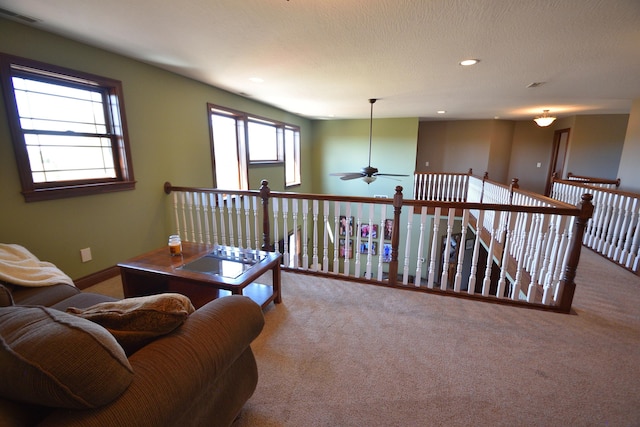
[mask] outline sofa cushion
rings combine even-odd
[[[129,355],[159,336],[167,334],[180,326],[189,315],[195,311],[193,306],[188,297],[175,293],[164,293],[155,295],[129,298],[113,302],[105,302],[83,309],[72,307],[67,309],[68,312],[100,324],[113,334],[116,339]]]
[[[4,307],[13,305],[14,303],[11,292],[8,288],[1,284],[0,285],[0,307]]]
[[[0,395],[12,400],[46,406],[68,408],[95,408],[110,402],[126,390],[133,378],[133,371],[123,350],[108,331],[95,323],[57,310],[39,306],[9,306],[0,309]]]
[[[15,285],[13,286],[12,293],[15,304],[20,305],[26,305],[33,306],[40,305],[49,307],[55,304],[81,292],[79,289],[74,286],[62,284],[43,287],[26,287]]]
[[[119,299],[104,295],[85,291],[79,293],[50,306],[50,307],[61,311],[65,311],[71,307],[83,309],[90,307],[99,303],[117,301]]]

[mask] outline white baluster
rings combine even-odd
[[[620,238],[620,233],[622,225],[623,220],[626,219],[626,210],[623,206],[626,201],[628,209],[628,198],[622,195],[616,195],[618,200],[616,205],[614,217],[615,219],[615,224],[611,238],[609,242],[609,246],[607,254],[607,257],[611,259],[615,259],[614,254],[618,254],[620,250],[621,239]]]
[[[574,223],[576,221],[576,217],[567,218],[565,215],[561,219],[561,225],[562,235],[561,242],[558,254],[558,264],[554,272],[553,283],[554,294],[552,303],[557,303],[561,290],[561,285],[560,281],[562,273],[566,269],[566,265],[569,257],[570,241],[573,233]]]
[[[532,261],[530,264],[529,270],[531,279],[527,293],[527,302],[533,302],[534,292],[539,282],[538,274],[544,257],[544,252],[548,242],[549,234],[548,236],[550,215],[542,215],[535,213],[528,216],[532,218],[533,222],[539,224],[538,226],[532,227],[532,231],[529,235],[531,240],[532,237],[536,242],[533,254],[526,254]]]
[[[201,210],[199,193],[193,192],[193,200],[196,217],[195,227],[197,232],[198,239],[197,240],[198,243],[203,243],[202,227],[201,218]]]
[[[227,198],[227,206],[228,224],[229,246],[235,247],[236,245],[234,230],[233,223],[233,209],[234,205],[233,198],[229,195]]]
[[[237,234],[237,247],[243,248],[242,247],[243,234],[242,229],[242,223],[241,200],[241,196],[236,194],[235,201],[236,220]]]
[[[251,248],[251,217],[250,213],[251,209],[251,197],[247,195],[243,196],[244,206],[245,223],[246,235],[246,248],[249,249]],[[274,236],[278,236],[275,233]]]
[[[640,215],[639,213],[638,220],[636,223],[635,228],[632,244],[626,261],[625,266],[632,269],[632,271],[637,272],[638,261],[640,254],[638,250],[639,246],[640,238]],[[633,267],[631,266],[633,261]]]
[[[208,202],[209,200],[207,193],[201,193],[201,204],[203,207],[203,213],[205,230],[204,232],[206,240],[206,244],[209,245],[211,244],[210,233],[210,224],[209,226],[210,219],[211,207]]]
[[[260,229],[261,231],[261,226],[259,227],[258,223],[259,217],[260,207],[257,196],[252,196],[252,213],[254,221],[254,238],[255,244],[254,248],[258,251],[261,247],[260,239],[261,237]]]
[[[182,221],[184,233],[184,239],[188,241],[188,230],[186,218],[187,218],[185,197],[186,197],[184,192],[180,192],[180,207],[182,214]]]
[[[501,263],[501,268],[496,294],[497,298],[504,298],[505,294],[506,284],[506,276],[508,268],[508,263],[510,250],[509,250],[511,234],[512,234],[512,226],[513,216],[512,212],[505,212],[505,214],[508,218],[503,230],[503,234],[505,235],[504,240],[503,251]]]
[[[627,263],[629,258],[630,251],[631,245],[633,241],[633,237],[634,231],[636,231],[638,227],[638,201],[639,201],[638,197],[634,197],[631,210],[630,208],[631,216],[628,223],[624,246],[623,250],[618,261],[622,264],[628,267]]]
[[[323,256],[322,271],[326,273],[328,272],[329,264],[329,236],[330,228],[329,224],[330,204],[328,200],[323,201],[324,223],[324,235]]]
[[[174,215],[176,226],[176,232],[179,236],[180,234],[180,223],[179,219],[178,200],[179,192],[175,191],[173,193],[173,201]]]
[[[283,243],[283,251],[284,267],[290,267],[290,261],[291,259],[288,235],[289,237],[288,223],[289,199],[284,198],[281,200],[282,204],[282,212],[283,236],[284,234]],[[293,235],[296,236],[297,231],[294,227],[293,231]],[[296,250],[297,253],[297,247]]]
[[[307,270],[309,265],[308,246],[308,199],[302,199],[302,206],[303,228],[303,235],[301,244],[302,248],[302,269]]]
[[[215,200],[216,195],[210,192],[209,196],[209,200],[211,220],[212,233],[213,237],[212,242],[216,247],[219,243],[218,237],[218,226],[217,213],[216,198]]]
[[[313,222],[313,238],[312,261],[312,265],[311,270],[316,271],[318,270],[318,218],[319,204],[318,206],[319,201],[314,199],[312,202]]]
[[[190,241],[193,242],[197,242],[195,231],[194,216],[193,210],[194,210],[193,202],[194,194],[188,191],[186,199],[188,216],[188,228],[190,231],[191,236]]]
[[[416,263],[416,267],[415,280],[414,279],[415,286],[420,286],[421,282],[422,268],[422,261],[424,258],[424,249],[425,229],[425,225],[427,217],[427,207],[423,206],[421,209],[420,223],[419,234],[418,247]]]
[[[344,258],[343,273],[349,277],[350,271],[350,255],[353,255],[353,250],[354,250],[352,242],[350,238],[353,227],[353,225],[350,221],[351,215],[351,204],[347,202],[346,206],[346,210],[345,214],[346,218],[345,234],[344,239]]]
[[[386,217],[387,204],[380,204],[380,218],[379,231],[378,235],[379,239],[378,265],[377,272],[377,280],[382,282],[383,278],[383,270],[384,248],[384,240]]]
[[[298,213],[299,203],[298,199],[291,199],[292,206],[293,228],[293,232],[297,234],[298,228]],[[299,268],[299,260],[298,253],[300,252],[300,248],[296,247],[294,252],[293,261],[294,263],[293,268]],[[307,246],[302,244],[304,242],[301,242],[302,247]]]
[[[407,285],[408,283],[409,265],[410,261],[411,249],[410,243],[411,239],[412,220],[414,215],[414,205],[410,205],[408,210],[407,223],[407,228],[406,241],[404,262],[403,271],[403,284]]]
[[[445,247],[444,251],[442,255],[441,263],[442,267],[441,282],[440,290],[447,290],[448,286],[448,277],[449,255],[451,252],[451,239],[455,217],[455,209],[449,207],[448,211],[447,228],[447,235],[445,241]]]
[[[608,210],[608,214],[606,220],[606,232],[602,240],[602,244],[601,253],[606,257],[608,253],[611,246],[613,237],[616,218],[618,211],[617,207],[618,205],[618,198],[619,198],[617,194],[610,194],[609,201]]]
[[[493,211],[494,215],[494,219],[490,235],[490,242],[483,283],[483,287],[482,296],[489,296],[490,290],[492,265],[493,263],[495,247],[495,242],[499,239],[498,235],[500,234],[500,228],[499,230],[501,220],[502,212]]]
[[[362,221],[361,223],[362,211],[362,204],[357,202],[356,207],[357,216],[356,214],[356,226],[354,232],[355,232],[356,242],[354,249],[355,265],[355,269],[354,276],[358,278],[361,274],[360,258],[361,258],[360,250],[361,246],[361,229]]]
[[[427,288],[434,289],[434,283],[436,267],[436,260],[438,245],[438,238],[441,209],[440,207],[436,207],[434,212],[433,221],[433,228],[429,270]]]
[[[340,202],[335,200],[334,205],[334,250],[333,271],[335,274],[339,274],[339,245],[340,239],[339,228],[340,206]]]
[[[608,226],[608,222],[610,214],[610,200],[611,194],[607,193],[602,199],[600,220],[598,226],[598,237],[597,244],[595,250],[600,253],[602,253],[602,251],[606,236],[606,231]]]
[[[454,292],[460,292],[461,290],[462,273],[465,254],[466,242],[466,237],[469,220],[469,210],[464,208],[461,229],[461,237],[458,250],[458,256],[456,273],[454,281]]]
[[[280,209],[279,205],[281,199],[274,197],[270,197],[273,214],[273,234],[272,234],[274,245],[274,252],[280,253],[279,237],[280,235],[279,231],[278,224],[280,217],[279,213]],[[283,245],[286,245],[288,242],[288,236],[286,227],[283,223]],[[283,264],[286,268],[288,265],[288,260],[283,256]],[[281,200],[284,202],[284,199]]]
[[[228,243],[226,235],[225,211],[226,207],[226,201],[220,192],[218,195],[218,214],[220,225],[220,229],[221,237],[220,244],[224,246],[228,246]]]
[[[468,289],[467,290],[468,294],[475,294],[476,274],[478,265],[479,251],[480,253],[481,234],[482,230],[481,226],[482,222],[483,224],[485,211],[483,210],[479,210],[478,215],[476,219],[476,234],[474,244],[474,248],[472,258],[472,262],[468,285]]]
[[[369,213],[368,224],[369,228],[367,248],[367,255],[366,262],[365,277],[367,280],[371,279],[372,273],[372,260],[374,251],[373,244],[374,246],[374,223],[373,221],[375,204],[371,203],[369,205]],[[377,239],[377,233],[375,236]]]
[[[524,269],[525,250],[519,250],[519,256],[517,259],[517,267],[516,273],[511,292],[511,298],[514,300],[519,300],[519,297],[522,285],[522,272]],[[523,226],[521,232],[520,245],[524,246],[527,239],[528,231],[532,228],[530,227],[533,214],[523,213],[524,216],[523,221]]]

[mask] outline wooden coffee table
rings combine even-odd
[[[119,264],[125,297],[135,297],[170,292],[180,293],[189,297],[193,304],[197,308],[216,298],[232,294],[246,295],[264,308],[271,302],[281,303],[280,275],[281,253],[247,250],[224,246],[217,246],[183,242],[183,251],[181,256],[171,256],[168,247],[163,247],[128,260]],[[256,283],[257,279],[270,271],[272,272],[272,285]]]

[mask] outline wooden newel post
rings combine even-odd
[[[394,221],[392,230],[391,243],[392,245],[391,260],[389,264],[389,284],[397,284],[398,260],[399,233],[401,209],[403,202],[402,186],[396,186],[396,192],[393,199],[394,213]]]
[[[594,211],[594,207],[591,201],[593,198],[592,194],[586,193],[582,195],[582,199],[577,206],[581,211],[574,224],[573,236],[570,245],[567,263],[560,284],[561,295],[559,297],[559,306],[561,310],[566,313],[570,312],[575,291],[576,286],[575,281],[576,272],[580,257],[585,228]]]
[[[513,204],[513,201],[514,189],[518,189],[519,187],[519,179],[517,178],[512,178],[509,191],[510,191],[509,202],[509,204]]]
[[[484,202],[483,201],[484,191],[485,187],[485,183],[488,179],[488,171],[485,171],[485,172],[482,179],[482,186],[480,198],[480,203]]]
[[[273,250],[271,243],[270,233],[269,212],[268,210],[270,194],[270,189],[268,186],[268,180],[261,180],[260,197],[262,198],[263,216],[263,221],[262,228],[263,232],[262,237],[263,235],[262,251],[269,251]]]

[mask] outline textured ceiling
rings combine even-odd
[[[557,115],[628,113],[633,99],[640,98],[640,0],[192,0],[168,2],[153,0],[0,0],[0,8],[38,20],[34,26],[138,59],[172,71],[310,118],[366,118],[369,114],[368,98],[377,98],[375,117],[419,117],[423,119],[526,119],[549,109]],[[457,62],[470,57],[482,60],[473,67],[461,67]],[[537,88],[526,88],[531,82],[545,82]],[[249,80],[255,77],[265,80],[261,84]],[[447,110],[445,115],[436,114],[437,110]]]

